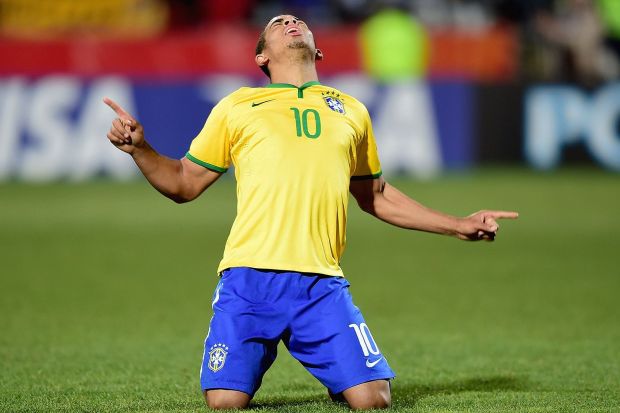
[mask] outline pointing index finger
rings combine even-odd
[[[103,99],[104,103],[108,105],[118,116],[125,119],[126,120],[133,120],[133,117],[128,113],[119,105],[114,101],[111,99],[107,97]]]
[[[495,219],[517,219],[519,215],[518,212],[510,211],[490,211],[485,214],[486,215]]]

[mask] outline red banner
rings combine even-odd
[[[86,77],[116,74],[138,78],[194,77],[212,73],[260,74],[254,62],[254,50],[259,31],[244,26],[229,26],[214,27],[206,31],[167,35],[148,39],[117,39],[90,37],[41,40],[0,39],[0,76],[15,75],[41,76],[52,73],[71,74]],[[514,78],[517,67],[518,45],[516,33],[511,28],[494,28],[484,31],[467,32],[451,30],[434,31],[430,33],[430,57],[428,73],[430,78],[455,78],[486,81],[500,81]],[[318,46],[324,51],[326,59],[318,64],[319,72],[327,75],[339,72],[353,72],[362,70],[358,32],[358,27],[340,27],[332,29],[319,29],[314,31]]]

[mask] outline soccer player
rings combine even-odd
[[[264,374],[275,359],[278,342],[283,341],[290,353],[327,388],[333,399],[344,401],[353,409],[385,408],[391,404],[389,380],[395,376],[352,300],[339,263],[345,246],[345,232],[349,191],[363,210],[388,223],[404,228],[453,236],[465,240],[494,240],[500,218],[517,218],[516,212],[482,211],[461,219],[429,209],[398,191],[383,179],[369,115],[365,107],[357,99],[319,82],[314,62],[323,58],[306,23],[291,15],[274,16],[259,36],[255,62],[270,79],[269,86],[254,88],[244,87],[226,96],[214,108],[183,159],[170,159],[157,153],[145,140],[142,125],[110,99],[103,100],[118,114],[107,136],[116,147],[131,155],[144,176],[160,193],[179,203],[194,200],[234,164],[237,183],[237,212],[218,271],[221,277],[212,298],[213,314],[206,340],[201,373],[201,385],[209,408],[245,408],[261,384]]]

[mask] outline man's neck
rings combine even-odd
[[[293,85],[300,87],[306,83],[312,81],[318,81],[318,77],[314,63],[313,61],[311,64],[293,65],[274,65],[270,67],[271,79],[271,83],[284,83]]]

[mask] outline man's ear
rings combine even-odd
[[[315,60],[323,60],[323,52],[319,49],[317,47],[315,55]]]
[[[269,58],[263,54],[259,54],[255,56],[255,61],[258,66],[265,66],[269,62]]]

